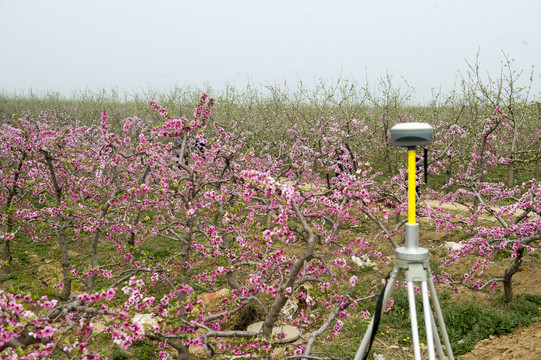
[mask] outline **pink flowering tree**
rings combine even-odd
[[[160,317],[168,319],[148,336],[171,346],[177,350],[179,359],[188,357],[188,346],[201,346],[210,357],[223,351],[253,356],[264,356],[260,349],[271,349],[271,344],[266,340],[277,321],[288,321],[281,312],[290,296],[297,296],[311,306],[323,305],[321,316],[328,312],[323,309],[335,306],[325,326],[318,334],[323,333],[336,317],[344,316],[348,308],[359,299],[343,295],[315,299],[309,292],[301,292],[302,285],[313,283],[326,293],[333,284],[338,287],[345,282],[355,283],[354,277],[345,275],[349,269],[344,258],[332,259],[340,253],[350,254],[357,250],[364,251],[369,245],[363,239],[344,244],[345,235],[339,231],[343,221],[352,221],[346,191],[362,193],[362,188],[372,181],[352,176],[350,180],[354,190],[327,188],[312,170],[314,150],[305,145],[306,141],[293,129],[290,133],[292,142],[285,159],[277,159],[265,152],[256,155],[253,150],[246,151],[241,136],[226,131],[215,123],[216,138],[208,139],[199,132],[205,127],[205,119],[190,124],[170,118],[165,110],[155,105],[167,122],[157,130],[163,137],[176,139],[170,147],[177,161],[164,161],[160,171],[162,175],[160,188],[156,189],[167,202],[159,205],[161,215],[154,220],[160,223],[157,234],[179,244],[180,251],[168,268],[161,271],[157,278],[167,278],[173,291],[161,300],[156,310]],[[254,304],[262,314],[263,322],[261,332],[222,329],[229,318],[249,304]],[[219,277],[225,277],[232,293],[217,308],[210,312],[195,294],[192,285],[195,279],[198,286],[212,288]],[[303,309],[299,320],[293,321],[292,325],[300,325],[300,320],[311,323],[316,320]],[[250,341],[224,343],[220,338],[246,338]],[[194,151],[194,138],[206,145],[203,151]],[[299,248],[300,255],[290,255],[283,247]],[[318,335],[314,335],[309,346],[298,351],[309,353]],[[334,256],[323,255],[323,248],[334,248]],[[194,271],[204,260],[205,270]],[[334,166],[334,153],[329,153],[330,161]],[[191,146],[192,151],[187,159],[184,155]]]
[[[127,349],[142,338],[158,342],[161,358],[168,358],[171,348],[179,359],[189,359],[190,348],[199,347],[210,357],[223,354],[259,358],[268,357],[275,345],[272,330],[279,323],[304,329],[320,324],[289,356],[310,356],[319,337],[331,338],[341,330],[344,318],[354,311],[367,316],[361,303],[375,292],[359,293],[359,272],[350,257],[366,254],[388,261],[375,244],[381,238],[395,248],[405,220],[400,218],[406,207],[404,171],[387,181],[371,168],[369,149],[356,140],[367,137],[368,128],[363,121],[351,120],[345,132],[336,118],[322,119],[314,125],[310,142],[298,128],[292,127],[279,142],[265,143],[258,149],[251,147],[239,123],[228,129],[210,120],[214,101],[204,94],[191,118],[175,118],[155,102],[151,104],[160,116],[160,124],[152,128],[139,119],[129,118],[117,132],[109,128],[107,113],[103,113],[99,126],[81,127],[28,122],[32,141],[28,155],[28,202],[14,213],[26,235],[37,241],[57,240],[63,276],[62,302],[5,293],[1,316],[7,324],[0,346],[5,356],[53,356],[62,351],[69,357],[99,358],[92,346],[98,320],[105,322],[104,332],[117,344]],[[254,308],[262,328],[251,331],[233,326],[236,317]],[[373,240],[351,230],[368,221],[374,222],[381,231]],[[85,256],[74,265],[68,255],[68,245],[81,244]],[[212,293],[225,285],[228,289],[213,303],[206,302],[204,293]],[[157,325],[145,328],[137,316],[144,313],[156,319]],[[147,245],[166,256],[152,256],[140,250]],[[104,243],[117,250],[115,254],[99,255]],[[71,291],[71,281],[82,282],[86,291]],[[22,151],[3,154],[12,157],[15,170]],[[4,175],[8,189],[13,182],[23,183],[12,175]],[[21,137],[21,131],[10,129],[6,136]],[[293,303],[298,310],[286,310]],[[325,179],[324,173],[335,175]],[[32,305],[32,314],[25,309]]]
[[[541,227],[539,205],[539,183],[533,180],[511,188],[507,187],[504,181],[492,180],[492,174],[501,166],[505,166],[510,160],[500,154],[505,152],[509,138],[505,135],[510,126],[506,121],[506,116],[496,109],[492,115],[483,122],[480,131],[474,138],[470,162],[459,166],[459,171],[450,179],[444,188],[455,188],[440,200],[458,202],[469,206],[470,218],[459,217],[463,224],[462,229],[472,234],[471,239],[462,242],[464,246],[459,250],[451,250],[451,257],[445,262],[450,263],[464,257],[476,257],[477,261],[469,272],[463,275],[460,282],[476,289],[482,289],[489,285],[494,288],[500,280],[504,286],[504,295],[509,300],[513,299],[512,282],[513,275],[521,270],[525,255],[529,252],[533,252],[541,239]],[[475,276],[482,273],[488,268],[490,261],[502,251],[511,251],[512,263],[505,271],[501,278],[496,278],[484,283],[475,280]],[[480,221],[486,219],[486,215],[496,223],[490,226],[482,225]]]
[[[85,129],[76,127],[60,127],[49,123],[37,122],[27,122],[28,126],[25,130],[33,140],[28,146],[29,161],[32,166],[27,173],[30,186],[25,196],[28,200],[25,207],[18,207],[16,215],[22,222],[22,228],[28,237],[35,241],[45,241],[56,240],[60,256],[60,261],[62,268],[62,279],[58,287],[62,288],[60,298],[66,300],[70,295],[74,277],[68,252],[69,233],[73,229],[79,227],[84,216],[78,205],[80,199],[78,188],[79,182],[74,179],[84,179],[84,161],[81,157],[81,136]]]
[[[15,124],[4,124],[1,130],[0,141],[1,161],[0,172],[1,180],[3,185],[0,192],[2,207],[1,219],[2,227],[2,248],[1,259],[6,271],[10,271],[12,263],[11,243],[20,228],[15,209],[20,203],[24,201],[26,179],[28,178],[24,175],[29,173],[29,162],[32,157],[31,153],[34,148],[31,144],[33,140],[32,124],[20,118]]]
[[[102,113],[102,122],[99,128],[91,129],[86,133],[91,137],[89,143],[93,145],[85,155],[91,160],[91,166],[88,170],[89,175],[85,182],[85,186],[81,188],[81,198],[85,200],[79,206],[85,210],[85,222],[83,226],[75,230],[76,235],[85,235],[91,238],[88,254],[90,261],[90,269],[83,269],[81,276],[88,292],[92,292],[98,275],[111,276],[111,272],[108,268],[116,265],[113,260],[108,264],[99,264],[98,245],[106,238],[114,241],[120,253],[126,254],[135,250],[140,218],[143,210],[149,208],[144,196],[148,194],[153,166],[152,159],[156,146],[152,144],[152,137],[146,125],[138,118],[126,118],[120,137],[109,130],[107,113]],[[116,233],[122,233],[124,238],[120,241],[112,235]],[[133,258],[133,253],[128,258]],[[127,253],[122,249],[128,249]]]

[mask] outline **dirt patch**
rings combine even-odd
[[[438,208],[449,211],[452,211],[463,214],[469,214],[470,210],[467,206],[455,202],[451,202],[441,203],[436,200],[427,200],[423,202],[428,206],[434,208]],[[478,219],[493,223],[497,223],[497,219],[487,211],[485,209]],[[491,207],[494,211],[498,212],[502,209],[499,207]],[[520,210],[516,210],[514,214],[516,216],[520,214]]]
[[[486,339],[477,344],[473,351],[458,358],[462,360],[505,360],[510,359],[537,360],[541,359],[541,323],[537,322],[528,327],[520,327],[511,334],[490,339]]]

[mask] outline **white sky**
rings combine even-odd
[[[388,72],[409,82],[416,90],[415,98],[422,102],[429,101],[432,87],[447,93],[467,69],[466,60],[473,63],[479,49],[482,71],[498,77],[503,57],[502,51],[515,61],[514,69],[525,71],[524,79],[535,65],[534,94],[539,97],[541,86],[541,1],[537,0],[272,0],[209,0],[205,1],[163,0],[0,0],[0,88],[8,91],[55,90],[68,94],[73,90],[115,88],[123,92],[139,92],[150,89],[166,91],[169,86],[189,84],[201,87],[208,85],[221,90],[227,83],[243,89],[248,84],[263,85],[287,82],[292,87],[301,79],[306,86],[314,85],[319,79],[329,82],[341,77],[364,83],[367,77],[372,84]]]

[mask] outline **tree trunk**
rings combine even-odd
[[[231,260],[226,257],[225,261],[228,268],[226,275],[229,287],[233,289],[240,289],[241,285],[236,277],[235,271],[231,270],[232,264]],[[219,227],[223,226],[223,217],[225,213],[224,207],[222,202],[218,202],[216,205],[217,209],[214,220],[214,226]],[[224,234],[224,239],[223,239],[227,249],[230,249],[233,243],[233,240],[229,241],[228,236]]]
[[[505,280],[503,280],[504,290],[504,295],[505,299],[509,302],[513,300],[514,294],[513,296],[512,282],[510,277],[509,279]]]
[[[5,237],[2,250],[1,259],[4,262],[6,262],[6,265],[2,267],[5,273],[10,273],[12,268],[12,257],[10,247],[10,240],[6,238]],[[5,233],[9,234],[9,231]]]
[[[61,300],[67,300],[71,293],[72,282],[71,277],[70,270],[70,261],[68,253],[67,242],[64,229],[65,228],[61,227],[56,229],[56,235],[58,242],[59,247],[61,254],[62,269],[63,279],[63,287],[60,296]]]
[[[446,169],[445,173],[446,177],[446,183],[450,183],[449,182],[452,176],[452,161],[450,157],[449,156],[449,160]]]
[[[136,205],[135,206],[135,214],[133,218],[132,219],[131,223],[132,229],[136,226],[139,221],[141,214],[141,210],[140,206]],[[131,251],[135,249],[135,238],[136,234],[133,230],[130,233],[130,238],[129,236],[128,243],[129,247],[131,247]],[[150,172],[150,167],[148,164],[145,169],[145,171],[140,180],[140,184],[144,184],[148,175]],[[137,198],[139,202],[142,200],[142,196],[140,193]],[[134,256],[137,258],[139,253],[134,252]],[[117,195],[120,193],[118,189],[117,191]]]
[[[90,247],[90,256],[92,269],[96,269],[98,266],[97,249],[99,240],[100,232],[99,226],[94,232]],[[86,284],[87,292],[91,293],[94,289],[95,283],[97,276],[98,275],[94,273],[87,279]]]
[[[194,222],[193,219],[189,218],[186,224],[187,231],[182,242],[182,247],[179,260],[181,265],[178,272],[178,280],[180,285],[188,285],[189,268],[185,265],[189,263],[191,248],[192,247]],[[182,324],[183,320],[186,320],[186,314],[183,303],[187,297],[187,293],[183,291],[178,293],[179,308],[178,315],[179,323]],[[189,360],[189,346],[184,345],[181,340],[179,349],[177,349],[178,353],[177,360]]]
[[[17,192],[17,184],[19,177],[21,173],[22,167],[27,155],[24,150],[21,157],[17,165],[17,170],[14,176],[13,182],[10,189],[8,187],[8,194],[5,205],[7,214],[7,226],[5,235],[8,236],[13,234],[13,229],[14,225],[13,220],[13,200]],[[3,261],[7,262],[6,266],[4,269],[7,273],[11,272],[12,264],[12,256],[10,246],[11,239],[5,237],[4,240],[1,257]]]
[[[521,266],[524,250],[523,248],[517,250],[517,255],[514,262],[510,267],[505,270],[503,278],[504,292],[504,296],[508,302],[513,300],[512,278],[515,273],[521,271]]]
[[[133,219],[132,217],[131,226],[135,227],[139,221],[141,213],[141,209],[140,207],[136,205],[135,208],[135,213]],[[130,232],[130,236],[128,240],[128,245],[132,250],[135,249],[135,238],[136,234],[133,230]]]
[[[479,199],[476,197],[474,197],[473,202],[473,208],[472,215],[476,213],[479,208],[479,203],[480,205]],[[474,221],[473,228],[477,228],[478,224],[478,217],[476,217]]]
[[[513,187],[514,183],[514,172],[515,174],[514,164],[516,148],[516,145],[518,137],[517,126],[517,122],[513,119],[512,118],[513,130],[511,149],[511,157],[510,157],[512,161],[509,163],[508,170],[507,186],[510,188]]]
[[[305,263],[310,261],[313,258],[316,240],[314,234],[310,234],[306,240],[307,244],[305,251],[302,255],[293,265],[289,272],[286,284],[282,286],[279,292],[267,314],[262,329],[262,336],[266,337],[270,335],[273,327],[278,318],[283,307],[287,301],[288,298],[284,295],[284,290],[288,288],[294,289],[299,275],[302,270]]]
[[[514,183],[514,166],[512,161],[508,166],[507,187],[508,186],[509,188],[513,187]],[[514,160],[514,156],[510,159]]]
[[[60,298],[64,300],[68,299],[71,293],[71,288],[72,284],[71,275],[69,271],[70,267],[70,261],[67,246],[67,242],[64,225],[66,219],[60,214],[55,217],[55,231],[61,255],[63,279],[63,289]],[[54,160],[47,150],[39,150],[44,156],[51,178],[52,183],[57,204],[60,205],[63,197],[62,190],[58,182],[57,176],[52,161]]]
[[[6,230],[2,251],[2,260],[7,264],[3,268],[6,273],[10,273],[12,269],[12,256],[10,248],[11,239],[7,237],[13,233],[13,227],[12,210],[8,209],[7,227]]]
[[[90,256],[92,269],[98,268],[99,264],[97,250],[101,232],[99,224],[98,226],[94,231],[90,246],[89,253]],[[100,221],[105,218],[109,210],[111,202],[115,197],[119,195],[122,191],[121,189],[117,189],[111,197],[106,202],[101,208],[98,218]],[[87,291],[91,292],[94,290],[97,274],[93,273],[88,279],[86,283]]]
[[[177,349],[178,353],[177,360],[189,360],[189,347],[181,343],[179,349]]]
[[[283,287],[273,302],[271,307],[265,318],[265,320],[262,329],[262,336],[266,337],[270,335],[273,327],[279,316],[282,309],[286,303],[288,298],[284,295],[284,290],[289,287],[293,290],[298,276],[302,269],[305,261],[310,261],[312,258],[312,256],[308,254],[309,252],[308,248],[303,255],[296,261],[289,273],[287,283]]]

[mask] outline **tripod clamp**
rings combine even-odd
[[[428,249],[418,247],[418,229],[419,227],[417,223],[413,224],[405,224],[405,245],[401,247],[395,249],[395,253],[397,260],[401,261],[400,260],[408,262],[422,262],[428,260]]]

